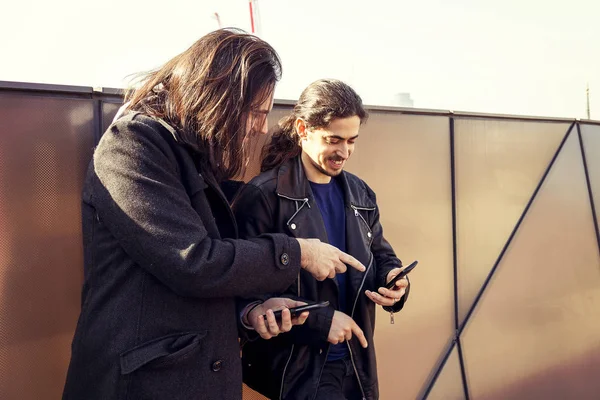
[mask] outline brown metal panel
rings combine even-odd
[[[600,125],[582,125],[580,126],[582,138],[589,175],[590,184],[596,211],[596,219],[600,218],[600,135]],[[600,225],[600,220],[597,221]]]
[[[257,392],[256,392],[244,384],[243,387],[243,394],[242,398],[245,400],[266,400],[268,399]]]
[[[600,261],[577,133],[573,130],[516,234],[462,336],[462,341],[470,394],[477,399],[600,399],[600,320],[597,315],[600,308]]]
[[[475,297],[490,271],[549,163],[568,129],[570,124],[474,119],[457,119],[455,123],[456,201],[459,324],[463,321]]]
[[[0,399],[60,398],[70,353],[69,348],[79,309],[82,274],[82,253],[80,231],[80,186],[93,149],[93,100],[60,98],[4,92],[0,94]],[[596,318],[600,303],[600,265],[578,146],[571,139],[531,209],[464,335],[463,348],[472,398],[599,398],[600,389],[596,376],[600,368],[600,328]],[[410,275],[414,288],[407,306],[396,318],[396,325],[389,325],[389,315],[379,309],[376,337],[382,399],[418,399],[454,332],[453,319],[451,200],[448,117],[433,114],[409,115],[387,110],[373,110],[348,167],[368,182],[378,194],[386,236],[406,263],[419,258],[420,266]],[[482,114],[470,128],[456,122],[456,150],[459,238],[459,267],[466,278],[465,257],[474,257],[471,265],[487,264],[485,275],[506,239],[531,192],[544,167],[568,126],[561,122],[552,123],[487,120]],[[581,125],[594,195],[598,199],[599,149],[597,126]],[[457,359],[452,353],[429,396],[449,396],[461,390]],[[258,154],[268,135],[260,138],[244,179],[258,174]],[[288,104],[278,104],[270,118],[271,126],[290,109]],[[119,105],[105,102],[101,115],[106,125]],[[262,399],[245,388],[245,399]]]
[[[102,124],[101,128],[102,134],[110,126],[115,115],[118,110],[122,104],[118,103],[102,102]]]
[[[426,399],[429,400],[464,400],[465,398],[457,347],[455,346],[437,378],[431,391]]]
[[[399,257],[406,263],[419,259],[419,265],[410,275],[413,290],[404,310],[395,316],[395,324],[390,324],[390,315],[378,306],[375,335],[381,399],[415,399],[430,377],[432,369],[438,362],[454,331],[454,304],[453,285],[449,121],[448,117],[416,116],[379,112],[372,112],[368,123],[361,129],[355,152],[349,160],[348,169],[366,181],[376,191],[385,236],[394,247]]]
[[[57,398],[61,395],[70,354],[70,344],[79,311],[82,276],[82,256],[80,207],[83,176],[92,152],[93,140],[92,118],[93,110],[91,100],[74,100],[10,94],[1,94],[0,99],[0,210],[0,399],[36,399]]]

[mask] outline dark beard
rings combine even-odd
[[[326,170],[319,165],[313,160],[311,158],[311,162],[316,169],[323,174],[330,177],[335,177],[337,176],[341,173],[343,169],[341,169],[335,172],[330,172]]]

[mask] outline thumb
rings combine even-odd
[[[301,301],[299,301],[287,298],[281,298],[284,300],[283,303],[286,306],[290,308],[305,305],[308,303]]]

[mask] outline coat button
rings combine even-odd
[[[367,235],[370,239],[372,237],[372,233],[370,232],[368,232]]]
[[[283,253],[281,256],[280,260],[283,265],[287,266],[289,263],[289,255],[287,253]]]
[[[222,368],[223,362],[222,360],[217,360],[219,361],[215,361],[212,365],[212,369],[214,372],[218,372]]]
[[[295,223],[293,223],[290,225],[290,229],[292,230],[295,230],[297,227]]]
[[[319,349],[319,354],[322,354],[323,352],[323,350],[321,349]]]

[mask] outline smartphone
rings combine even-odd
[[[325,301],[323,302],[308,304],[292,308],[289,309],[292,318],[298,317],[302,312],[322,308],[329,306],[329,301]],[[274,312],[276,320],[281,320],[282,316],[282,310],[278,310]]]
[[[414,261],[399,274],[395,277],[388,283],[386,284],[385,288],[388,289],[392,289],[395,285],[397,281],[403,278],[411,271],[415,268],[418,263],[418,261]]]

